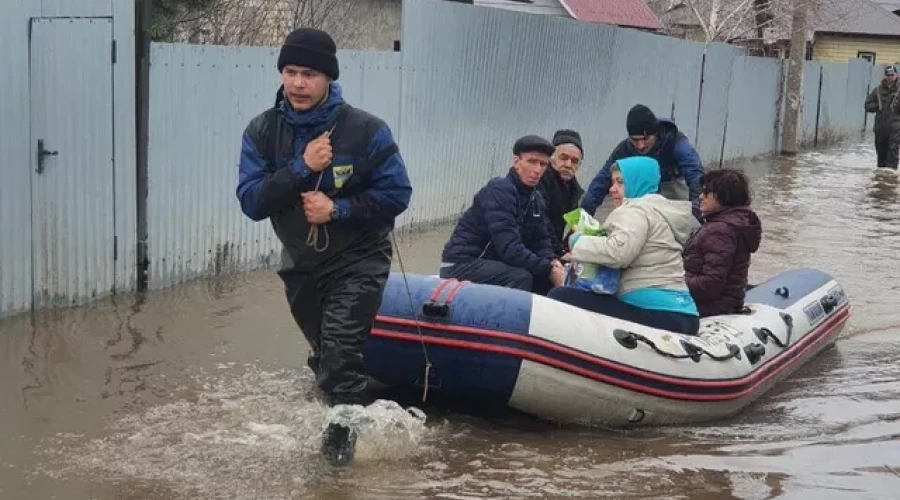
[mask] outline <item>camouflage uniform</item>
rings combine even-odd
[[[875,113],[874,130],[878,167],[898,169],[898,149],[900,149],[900,94],[900,81],[890,82],[887,78],[882,81],[880,85],[872,90],[865,101],[865,110],[870,113]]]

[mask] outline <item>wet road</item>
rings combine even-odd
[[[214,282],[199,282],[153,294],[140,304],[127,297],[86,309],[47,312],[0,322],[0,499],[107,499],[470,498],[654,498],[743,499],[791,498],[836,499],[898,498],[900,489],[900,330],[900,202],[896,175],[873,172],[874,152],[868,144],[836,151],[805,154],[793,161],[744,163],[753,183],[755,205],[764,223],[764,241],[750,271],[753,281],[792,267],[811,266],[828,270],[845,286],[855,313],[836,349],[828,350],[737,418],[713,425],[623,432],[563,429],[508,414],[498,421],[427,409],[427,419],[387,404],[368,409],[360,440],[357,465],[345,471],[329,471],[316,453],[325,409],[311,397],[312,380],[304,365],[304,343],[288,314],[277,278],[269,273],[242,275]],[[433,273],[446,232],[437,231],[402,241],[404,265],[414,272]]]

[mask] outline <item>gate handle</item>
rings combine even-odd
[[[44,139],[38,139],[37,143],[37,147],[38,163],[36,171],[38,174],[42,174],[44,170],[44,156],[58,156],[58,151],[49,151],[44,148]]]

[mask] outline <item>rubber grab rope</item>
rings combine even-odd
[[[726,361],[733,358],[741,360],[741,348],[734,344],[726,344],[729,354],[722,356],[717,355],[710,352],[704,348],[681,339],[681,344],[686,353],[684,354],[675,354],[661,349],[650,339],[638,333],[617,329],[613,333],[615,338],[619,344],[628,349],[635,349],[639,340],[650,347],[657,353],[663,356],[674,359],[690,359],[696,362],[700,362],[702,355],[706,355],[716,361]]]
[[[770,338],[774,344],[781,348],[786,348],[790,345],[793,329],[793,319],[791,315],[786,313],[781,312],[780,315],[787,327],[787,333],[784,341],[783,342],[769,329],[765,327],[758,328],[754,327],[753,331],[763,344],[767,344]]]

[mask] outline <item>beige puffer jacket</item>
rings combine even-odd
[[[623,204],[611,212],[604,225],[609,236],[579,236],[572,250],[572,257],[580,261],[596,263],[611,268],[622,269],[619,292],[620,296],[632,290],[642,288],[662,288],[674,290],[687,290],[682,254],[683,249],[691,234],[693,216],[690,201],[670,200],[658,194],[649,194],[640,198],[624,200]]]

